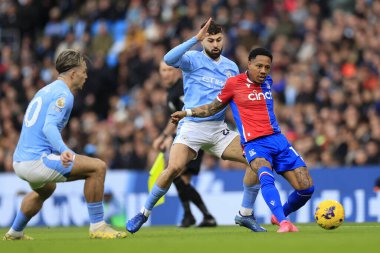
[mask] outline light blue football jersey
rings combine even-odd
[[[194,37],[170,50],[164,57],[164,61],[169,65],[181,69],[183,74],[184,86],[184,109],[190,109],[199,106],[211,103],[216,97],[226,82],[227,78],[237,75],[239,72],[237,65],[232,61],[221,55],[218,61],[216,61],[211,58],[203,51],[196,51],[194,50],[188,51],[199,41]],[[184,120],[200,122],[201,121],[222,121],[224,120],[226,108],[216,114],[206,118],[201,118],[185,117]]]
[[[39,90],[29,104],[24,117],[21,134],[13,158],[15,162],[38,160],[45,154],[57,153],[60,154],[64,151],[69,149],[63,141],[60,133],[67,123],[73,106],[74,97],[66,84],[62,80],[57,80],[52,83]]]

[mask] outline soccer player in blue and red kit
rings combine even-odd
[[[297,232],[298,228],[285,218],[286,216],[302,207],[311,197],[314,191],[314,187],[306,165],[302,158],[294,149],[281,132],[274,113],[273,99],[271,90],[272,80],[269,75],[273,58],[271,52],[263,48],[256,48],[251,51],[248,58],[248,72],[229,78],[221,91],[212,103],[172,114],[172,122],[176,123],[185,116],[198,117],[207,117],[221,111],[229,104],[232,110],[235,122],[241,136],[241,141],[247,161],[258,176],[261,186],[263,198],[272,212],[271,223],[281,226],[276,232]],[[295,190],[290,195],[286,203],[282,206],[279,193],[274,184],[273,170],[282,175],[292,186]]]

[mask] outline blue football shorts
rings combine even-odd
[[[279,133],[267,136],[261,137],[244,144],[244,153],[247,160],[249,164],[256,158],[265,158],[271,165],[274,170],[279,174],[286,171],[290,171],[300,167],[307,167],[303,159],[291,145],[283,134]]]

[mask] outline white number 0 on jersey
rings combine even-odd
[[[34,125],[36,122],[39,114],[41,110],[42,104],[42,97],[36,97],[38,98],[34,98],[30,103],[28,107],[25,115],[25,119],[24,119],[26,127],[30,127]],[[31,111],[34,106],[35,106],[35,111],[34,109],[33,113]],[[31,112],[32,114],[30,117]]]

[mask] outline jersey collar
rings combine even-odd
[[[248,71],[245,71],[246,79],[247,82],[251,84],[255,84],[256,83],[250,80],[248,75]]]
[[[252,84],[258,86],[264,85],[266,82],[266,78],[262,84],[258,84],[253,81],[249,79],[248,72],[246,69],[245,73],[246,77],[246,81],[250,84]]]

